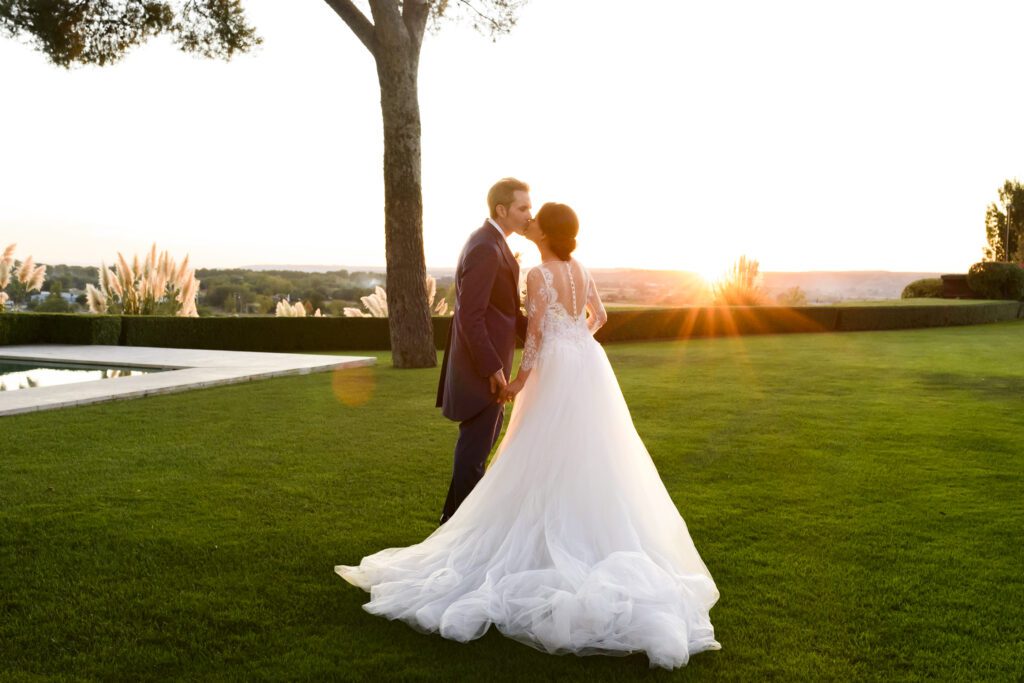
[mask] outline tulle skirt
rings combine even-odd
[[[673,668],[685,665],[692,653],[719,648],[708,613],[720,595],[637,433],[603,348],[589,336],[574,343],[547,343],[528,382],[514,404],[508,430],[484,477],[447,523],[417,545],[383,550],[364,558],[358,566],[336,566],[335,571],[349,582],[370,592],[367,612],[404,621],[416,629],[463,642],[482,636],[492,624],[507,636],[549,653],[608,654],[646,653],[652,666]]]

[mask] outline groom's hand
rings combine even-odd
[[[498,370],[489,377],[490,389],[491,394],[497,394],[507,386],[507,382],[505,378],[502,370]]]
[[[518,379],[511,382],[501,389],[497,403],[509,403],[513,401],[522,387],[522,384]]]

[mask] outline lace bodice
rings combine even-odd
[[[521,369],[530,370],[535,366],[543,351],[556,345],[567,344],[579,347],[591,340],[592,336],[608,319],[593,281],[588,272],[575,260],[545,262],[532,269],[527,276],[527,289],[526,308],[529,321]]]

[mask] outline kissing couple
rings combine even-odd
[[[720,595],[636,430],[608,358],[593,335],[608,319],[590,272],[572,257],[580,224],[574,211],[564,204],[545,203],[534,217],[527,184],[505,177],[487,192],[489,218],[468,238],[457,265],[455,309],[441,371],[437,403],[446,417],[459,423],[452,478],[438,529],[417,545],[383,550],[363,558],[358,566],[336,566],[337,574],[371,594],[365,610],[462,643],[481,637],[493,624],[503,634],[550,654],[646,654],[652,667],[675,668],[686,664],[691,654],[719,648],[708,613]],[[514,232],[536,244],[542,262],[527,274],[526,317],[520,309],[519,266],[506,241]],[[485,463],[501,432],[505,404],[514,400],[507,431],[485,471]],[[511,379],[516,335],[525,341],[518,373]]]

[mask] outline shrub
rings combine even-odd
[[[777,295],[776,300],[780,305],[793,307],[802,306],[807,306],[808,302],[806,294],[799,286],[794,286]]]
[[[377,285],[374,292],[360,299],[368,311],[366,312],[354,307],[343,307],[343,314],[347,317],[388,317],[388,309],[386,289]],[[436,291],[436,281],[434,277],[428,274],[425,281],[427,293],[427,303],[435,316],[444,316],[449,314],[449,307],[446,299],[443,295],[434,302]]]
[[[302,301],[297,301],[292,303],[282,298],[276,305],[275,312],[275,317],[307,317],[307,308]],[[313,317],[322,317],[321,310],[317,307]]]
[[[721,279],[713,285],[715,303],[726,305],[743,305],[752,306],[762,304],[766,298],[766,293],[762,285],[763,276],[759,271],[759,262],[742,255],[733,265]]]
[[[130,265],[119,251],[115,269],[107,269],[104,264],[99,270],[99,289],[90,284],[86,286],[89,310],[93,313],[120,313],[126,315],[175,315],[187,317],[197,317],[196,300],[200,282],[194,277],[195,269],[189,268],[187,255],[179,267],[166,250],[158,255],[155,242],[141,264],[137,254]]]
[[[981,262],[973,264],[968,272],[967,281],[969,287],[980,296],[987,299],[1007,299],[1020,300],[1024,299],[1024,269],[1014,263],[994,262]]]
[[[941,278],[926,278],[911,282],[902,290],[901,298],[907,299],[912,298],[943,298],[943,286]]]
[[[6,303],[11,298],[9,294],[5,291],[12,282],[11,275],[15,276],[13,281],[16,286],[16,294],[24,295],[34,290],[41,291],[45,278],[46,266],[35,266],[32,256],[28,256],[25,260],[17,264],[14,258],[15,244],[9,244],[0,256],[0,312],[4,312]]]

